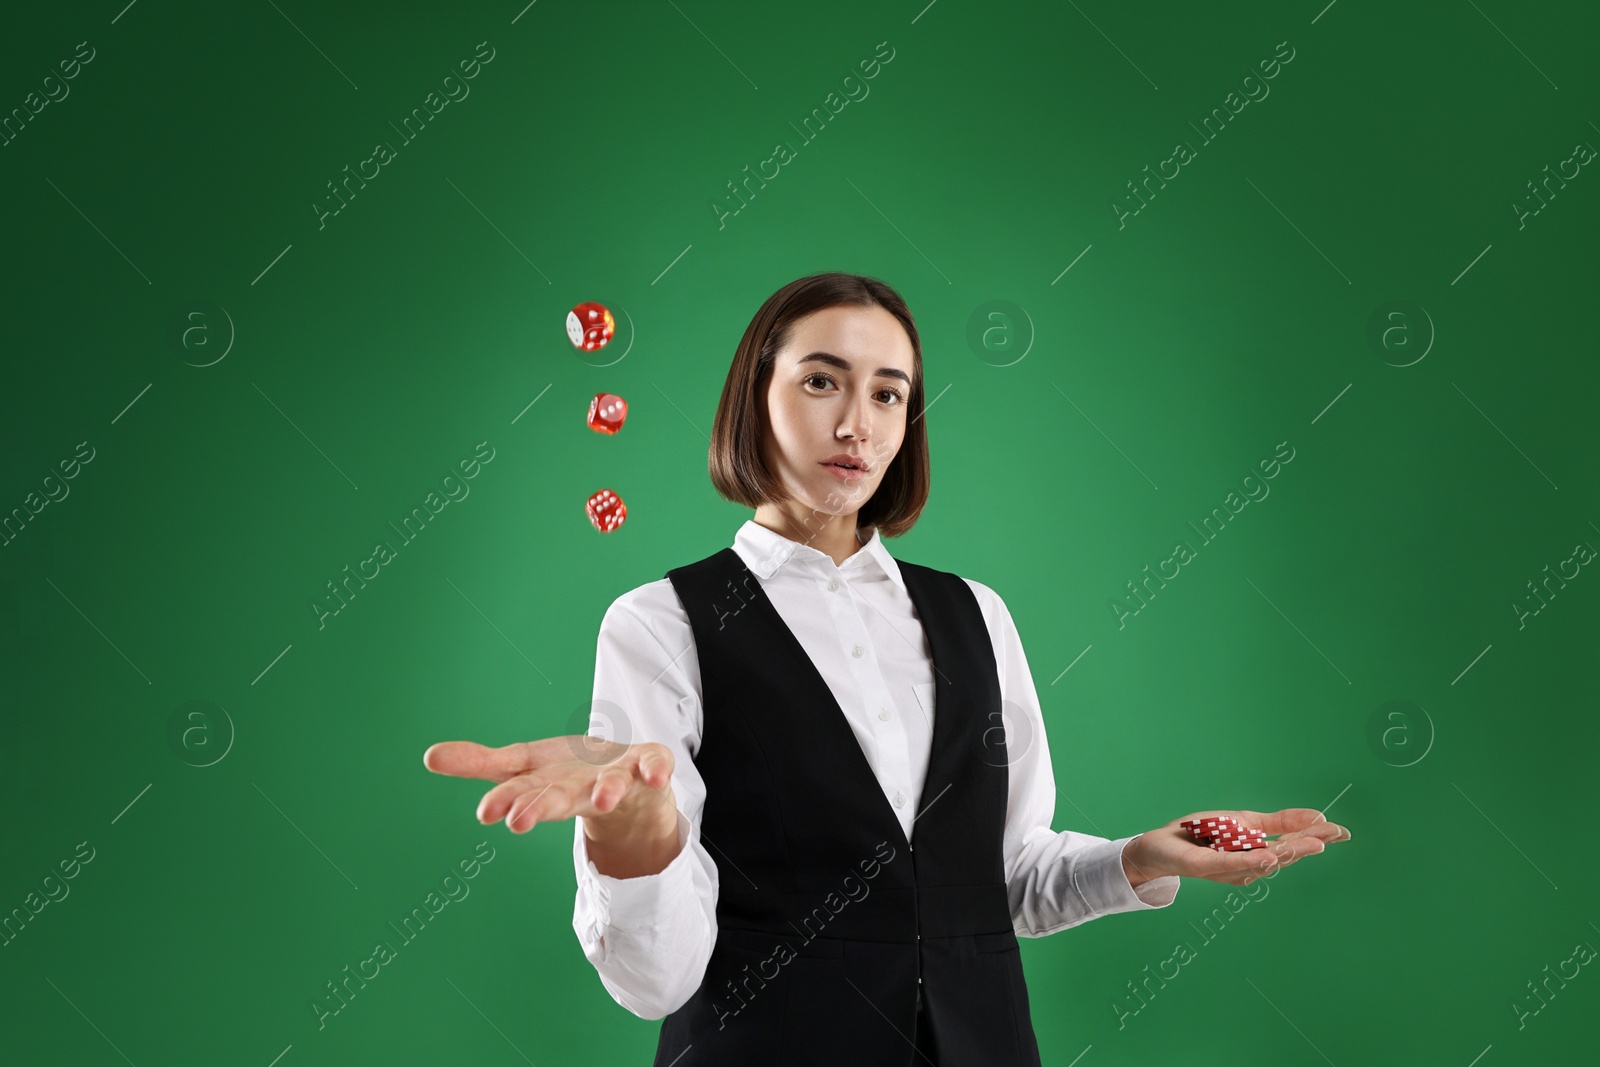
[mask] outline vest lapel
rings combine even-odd
[[[961,760],[972,756],[961,751],[961,712],[966,694],[941,667],[954,661],[954,650],[947,647],[944,627],[926,624],[932,613],[944,609],[919,568],[902,562],[899,568],[930,644],[936,688],[930,760],[908,847],[914,848],[917,820],[949,789],[959,775]],[[795,675],[803,678],[810,697],[825,712],[818,716],[818,728],[828,732],[831,747],[846,753],[844,772],[866,782],[879,820],[893,826],[898,840],[906,841],[905,833],[840,705],[806,651],[766,595],[760,583],[755,582],[752,601],[760,621],[774,633],[773,645],[788,659]],[[730,565],[743,570],[743,561],[729,548]]]
[[[936,609],[934,593],[928,586],[920,568],[899,561],[901,574],[929,641],[935,678],[935,695],[930,759],[917,809],[917,820],[950,788],[956,777],[961,756],[958,735],[962,722],[957,703],[957,689],[942,665],[955,662],[954,652],[945,645],[945,628],[927,623]],[[914,821],[912,839],[914,845],[917,825]]]
[[[755,582],[749,607],[753,607],[758,622],[770,630],[775,654],[787,657],[794,677],[802,678],[809,700],[824,711],[817,716],[816,727],[828,734],[827,745],[829,750],[845,753],[840,773],[850,776],[874,798],[871,802],[877,821],[892,829],[895,840],[906,842],[904,831],[840,705],[808,654],[773,605],[759,582]],[[743,560],[731,548],[722,550],[730,557],[728,565],[744,570]]]

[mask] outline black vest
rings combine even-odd
[[[1004,879],[1003,839],[1008,777],[997,666],[981,610],[969,586],[957,575],[897,560],[931,647],[937,689],[931,758],[910,844],[832,692],[741,558],[727,548],[699,562],[667,572],[691,624],[700,666],[704,728],[694,762],[707,787],[700,837],[718,867],[717,935],[703,981],[691,999],[663,1020],[654,1067],[913,1065],[921,999],[943,1067],[1038,1067],[1040,1062]]]

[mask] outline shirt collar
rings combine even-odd
[[[767,581],[782,567],[792,561],[807,565],[825,564],[829,568],[835,567],[832,557],[818,549],[792,540],[751,520],[746,520],[738,530],[732,548],[762,581]],[[839,571],[856,578],[876,572],[887,578],[904,591],[905,584],[897,564],[883,544],[878,528],[874,525],[870,536],[858,551],[847,557]]]

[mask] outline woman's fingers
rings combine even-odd
[[[1235,819],[1246,827],[1258,830],[1270,837],[1276,837],[1279,842],[1297,839],[1304,836],[1317,837],[1327,844],[1348,840],[1352,837],[1346,827],[1326,821],[1322,812],[1308,808],[1289,808],[1267,813],[1245,810],[1200,812],[1175,821],[1174,826],[1186,820],[1223,817]]]
[[[1325,850],[1325,844],[1321,839],[1309,836],[1275,844],[1272,849],[1279,857],[1281,866],[1286,866],[1304,857],[1317,854]]]
[[[1304,808],[1290,808],[1266,813],[1247,810],[1218,810],[1197,812],[1172,822],[1168,826],[1177,827],[1184,821],[1211,818],[1233,818],[1248,827],[1260,830],[1268,836],[1296,836],[1308,833],[1315,834],[1329,843],[1350,839],[1349,830],[1341,825],[1327,822],[1323,813],[1316,809]]]
[[[580,761],[566,765],[567,775],[553,778],[544,773],[523,775],[499,784],[484,796],[478,810],[479,821],[487,824],[504,818],[511,832],[525,832],[539,822],[560,821],[574,817],[609,814],[625,801],[634,788],[650,788],[638,779],[636,770],[628,761],[597,766]]]
[[[1321,842],[1307,838],[1312,843],[1276,842],[1264,848],[1241,850],[1215,850],[1207,846],[1199,846],[1191,842],[1183,850],[1183,856],[1190,869],[1187,873],[1204,879],[1240,885],[1244,879],[1264,876],[1310,852],[1314,848],[1320,850]]]
[[[461,741],[448,741],[431,745],[424,753],[424,765],[429,771],[455,776],[470,776],[483,759],[478,750],[485,748],[475,742]]]
[[[605,814],[611,812],[623,801],[634,782],[634,772],[626,767],[611,765],[601,770],[597,776],[590,796],[591,806],[596,814]]]
[[[1348,829],[1338,824],[1325,823],[1319,823],[1304,830],[1278,837],[1279,842],[1308,838],[1315,838],[1321,840],[1325,845],[1349,840],[1351,836]]]
[[[438,773],[487,779],[498,783],[481,798],[476,816],[483,825],[504,819],[511,832],[524,833],[539,822],[612,814],[625,804],[629,813],[654,810],[634,799],[639,790],[652,789],[671,803],[670,784],[675,764],[671,749],[659,743],[622,744],[579,735],[568,735],[494,748],[463,740],[432,745],[424,754],[424,766]],[[653,803],[659,798],[652,796],[644,798]]]
[[[565,802],[566,789],[558,783],[548,783],[524,793],[511,803],[506,820],[507,829],[514,833],[526,832],[539,822],[556,816],[554,809]]]
[[[641,742],[633,747],[638,753],[637,766],[639,779],[645,784],[659,790],[664,788],[670,781],[675,764],[671,750],[664,745],[652,742]]]
[[[1315,809],[1305,808],[1289,808],[1267,813],[1240,810],[1232,814],[1246,825],[1263,831],[1270,836],[1294,833],[1324,822],[1323,813]]]
[[[647,789],[666,797],[665,787],[670,783],[674,762],[670,750],[659,743],[643,742],[630,746],[628,757],[599,769],[590,798],[592,811],[575,812],[586,816],[610,814],[625,803],[638,808],[636,793]],[[654,796],[642,798],[653,802]]]
[[[479,778],[500,782],[532,770],[540,763],[555,757],[550,742],[560,743],[560,739],[546,739],[541,741],[516,743],[495,748],[468,741],[448,741],[432,745],[424,752],[424,766],[431,771],[452,776]]]
[[[544,790],[553,779],[536,774],[529,774],[516,777],[503,782],[487,792],[478,804],[477,817],[480,822],[486,824],[496,822],[506,817],[515,803],[527,794],[536,794]]]
[[[1324,851],[1325,846],[1319,838],[1304,837],[1295,840],[1275,843],[1262,850],[1250,850],[1234,854],[1219,865],[1217,874],[1203,876],[1212,880],[1237,885],[1246,885],[1257,879],[1268,876],[1307,857]]]
[[[1197,812],[1174,821],[1163,829],[1171,833],[1171,867],[1176,867],[1178,873],[1233,885],[1245,885],[1311,855],[1321,853],[1331,844],[1349,840],[1352,835],[1343,825],[1327,822],[1321,810],[1307,808],[1287,808],[1272,813],[1246,810],[1218,810]],[[1234,819],[1275,839],[1264,848],[1219,852],[1197,844],[1189,833],[1181,828],[1182,823],[1192,820],[1223,817]]]

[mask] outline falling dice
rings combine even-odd
[[[597,350],[605,346],[613,337],[615,324],[612,312],[597,302],[584,302],[569,311],[566,321],[567,335],[574,346],[587,351]]]
[[[608,489],[603,489],[591,496],[587,502],[587,515],[592,525],[601,533],[610,533],[622,524],[626,517],[626,506],[616,494]]]
[[[626,418],[628,404],[624,399],[614,394],[602,393],[597,395],[591,400],[587,418],[587,425],[595,431],[608,434],[614,434],[620,430]]]

